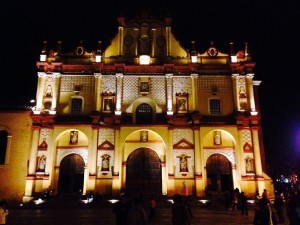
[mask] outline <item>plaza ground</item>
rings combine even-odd
[[[10,225],[115,225],[115,216],[112,211],[113,204],[107,199],[100,199],[96,202],[88,203],[75,199],[51,199],[44,203],[35,205],[34,203],[26,204],[22,206],[11,206],[9,209],[10,213],[7,219],[7,224]],[[241,212],[237,210],[233,212],[229,209],[226,209],[224,204],[220,202],[201,203],[198,199],[194,199],[191,204],[191,209],[195,217],[191,219],[191,225],[240,225],[253,224],[254,210],[254,205],[249,204],[249,215],[241,215]],[[156,218],[148,225],[171,225],[171,209],[172,203],[166,198],[157,200],[157,213]]]

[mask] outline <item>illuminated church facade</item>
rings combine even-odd
[[[46,190],[54,190],[59,194],[77,194],[80,190],[84,195],[92,191],[100,195],[117,196],[124,191],[131,195],[142,191],[147,194],[172,196],[175,192],[203,198],[208,191],[219,193],[237,188],[252,197],[258,189],[261,194],[265,188],[272,194],[273,186],[271,178],[266,174],[258,94],[259,81],[254,80],[254,71],[255,63],[251,59],[247,42],[242,50],[235,51],[233,43],[228,43],[229,54],[221,52],[213,41],[202,52],[195,49],[195,43],[191,42],[191,50],[184,49],[174,35],[171,28],[172,19],[168,17],[160,19],[147,12],[140,12],[133,18],[118,17],[117,33],[107,47],[103,49],[100,41],[96,43],[95,50],[88,51],[81,40],[72,52],[63,53],[63,42],[58,41],[56,50],[48,49],[46,40],[37,65],[38,81],[36,95],[36,105],[29,111],[0,111],[1,152],[0,179],[5,182],[0,187],[0,197],[27,202]]]

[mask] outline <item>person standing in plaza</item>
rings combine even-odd
[[[140,197],[136,197],[138,198],[135,198],[133,204],[130,208],[128,212],[127,219],[127,225],[147,225],[148,221],[147,215],[144,202]]]
[[[126,196],[123,194],[122,196],[121,194],[120,200],[116,203],[114,204],[113,208],[113,212],[115,215],[115,217],[116,225],[127,225],[127,218],[128,212],[130,208],[131,205]]]
[[[152,221],[154,218],[156,214],[156,202],[153,195],[151,195],[149,201],[149,221]]]
[[[238,188],[236,188],[233,193],[232,207],[232,211],[236,211],[234,210],[238,208],[239,201],[240,201],[239,197],[240,193]]]
[[[1,201],[0,204],[0,224],[6,224],[6,218],[9,213],[9,212],[6,208],[6,203],[3,201]]]
[[[188,225],[190,224],[190,220],[188,211],[186,206],[184,202],[183,201],[182,196],[179,194],[174,194],[173,197],[173,203],[171,211],[172,217],[172,225]]]
[[[248,200],[244,193],[245,192],[241,192],[240,197],[240,204],[241,214],[244,215],[242,214],[248,215],[248,207],[247,200]]]

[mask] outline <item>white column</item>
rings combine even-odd
[[[199,127],[197,126],[194,130],[194,140],[195,146],[195,175],[202,175],[202,156],[200,146],[200,140]]]
[[[140,55],[138,53],[139,39],[139,29],[138,28],[134,28],[135,42],[134,40],[135,46],[135,56],[136,56]]]
[[[167,43],[166,48],[166,52],[167,56],[170,56],[171,43],[170,38],[171,40],[170,35],[171,31],[171,27],[166,27],[166,39]]]
[[[238,97],[237,88],[237,79],[239,75],[237,74],[232,74],[231,79],[232,77],[233,84],[233,88],[232,86],[233,90],[234,102],[235,110],[237,111],[239,110],[238,101],[239,95]]]
[[[49,135],[47,141],[48,146],[47,149],[47,157],[45,170],[45,174],[49,174],[53,179],[53,172],[52,170],[56,160],[55,161],[56,151],[55,141],[53,139],[53,127],[50,128],[46,128],[49,130]]]
[[[118,43],[119,51],[119,55],[123,55],[123,27],[121,26],[119,26],[118,31]]]
[[[121,115],[122,96],[123,84],[123,74],[121,73],[117,73],[116,76],[116,107],[115,107],[116,109],[115,114],[117,115]]]
[[[195,111],[199,111],[198,102],[198,74],[191,74],[190,77],[191,75],[192,83],[192,108],[189,110]]]
[[[97,159],[97,149],[98,131],[98,127],[93,127],[92,134],[91,146],[89,148],[89,155],[88,159],[89,163],[89,175],[96,175],[97,171],[97,163],[96,165]]]
[[[254,112],[254,116],[255,115],[257,114],[255,104],[254,94],[253,87],[253,82],[252,84],[253,80],[254,74],[247,74],[246,76],[247,82],[247,86],[249,95],[250,107],[252,116]]]
[[[37,154],[38,144],[40,129],[40,127],[38,126],[33,126],[33,134],[31,144],[31,149],[29,165],[28,171],[28,175],[35,175],[36,169]]]
[[[97,112],[100,112],[101,108],[102,96],[101,97],[102,87],[101,82],[102,74],[100,73],[96,73],[94,74],[96,82],[94,83],[96,84],[95,87],[95,108]]]
[[[173,128],[170,128],[168,134],[168,157],[166,159],[167,162],[166,162],[168,166],[168,174],[171,175],[175,175],[174,166],[173,149]]]
[[[43,108],[43,106],[44,86],[46,75],[46,73],[42,72],[38,72],[38,83],[36,95],[36,109],[37,113],[41,111]]]
[[[59,73],[53,73],[54,87],[53,95],[52,100],[52,105],[51,109],[52,111],[56,111],[57,104],[58,100],[59,93],[60,81],[61,74]]]
[[[152,48],[150,49],[152,49],[151,53],[151,57],[154,57],[155,55],[155,48],[156,34],[156,29],[154,28],[152,28]]]
[[[255,172],[257,177],[262,177],[262,168],[261,157],[259,143],[258,132],[257,128],[255,127],[251,129],[252,133],[253,146],[254,154],[255,168]]]
[[[167,85],[166,89],[167,93],[166,92],[167,100],[167,115],[173,115],[174,111],[173,113],[173,74],[167,74],[165,75],[166,79],[166,85]]]

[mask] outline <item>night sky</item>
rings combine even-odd
[[[209,46],[210,41],[214,41],[215,45],[221,52],[229,53],[229,42],[234,42],[236,51],[244,48],[244,43],[248,42],[252,58],[256,63],[254,80],[261,80],[260,93],[261,115],[267,163],[270,165],[270,172],[286,173],[287,169],[295,166],[300,170],[300,59],[300,7],[296,5],[296,1],[271,1],[215,0],[173,1],[169,0],[129,1],[113,0],[107,1],[95,0],[87,1],[41,0],[37,1],[12,0],[0,2],[1,55],[0,62],[1,69],[0,94],[0,105],[28,105],[30,99],[34,99],[36,94],[37,76],[36,62],[42,49],[44,40],[48,41],[48,49],[56,49],[58,41],[62,41],[62,52],[69,52],[82,40],[88,51],[96,50],[98,40],[102,41],[102,48],[106,47],[117,32],[117,16],[130,14],[139,9],[146,8],[150,9],[157,15],[169,15],[173,18],[172,31],[183,46],[188,49],[192,40],[196,41],[196,49],[202,54]]]

